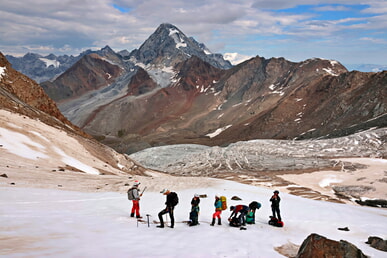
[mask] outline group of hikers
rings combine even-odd
[[[247,205],[238,205],[230,207],[231,214],[228,220],[230,226],[238,227],[245,226],[246,224],[255,224],[255,211],[261,207],[260,202],[254,201]],[[159,222],[158,228],[165,228],[163,215],[168,213],[170,218],[170,228],[174,228],[175,221],[174,214],[174,207],[179,203],[178,195],[168,189],[163,189],[160,193],[166,196],[165,208],[158,213]],[[132,217],[136,216],[137,219],[141,219],[139,202],[145,187],[141,194],[139,188],[140,183],[137,179],[128,191],[128,199],[132,201],[132,208],[130,216]],[[281,218],[279,206],[281,198],[277,189],[270,199],[272,211],[272,215],[270,218],[269,224],[275,226],[282,227],[283,223]],[[214,207],[215,205],[215,211],[212,216],[212,221],[210,225],[214,226],[217,220],[217,225],[222,225],[221,216],[222,211],[227,209],[226,197],[218,194],[215,197]],[[195,194],[191,201],[191,210],[189,214],[189,221],[186,222],[190,226],[195,226],[199,224],[198,217],[199,219],[199,212],[200,196],[199,194]]]

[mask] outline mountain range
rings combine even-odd
[[[58,76],[40,84],[45,91],[58,105],[62,113],[73,123],[91,135],[120,152],[131,153],[153,146],[186,143],[202,144],[211,146],[224,145],[243,140],[258,139],[294,139],[338,137],[375,127],[387,127],[387,86],[387,72],[369,73],[354,71],[350,72],[337,61],[314,58],[299,62],[293,62],[280,58],[267,59],[257,56],[234,67],[219,54],[212,54],[205,45],[187,36],[174,25],[165,23],[160,25],[156,30],[138,49],[115,53],[108,45],[99,51],[93,51],[81,54],[73,65]]]

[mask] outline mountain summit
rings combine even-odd
[[[133,50],[129,56],[135,63],[140,62],[146,65],[150,64],[154,65],[173,66],[180,62],[188,59],[193,56],[196,56],[205,61],[218,68],[225,69],[231,68],[232,64],[223,59],[219,60],[211,53],[208,50],[204,45],[199,43],[192,38],[187,36],[179,29],[173,25],[168,23],[162,23],[156,30],[140,47],[139,49]]]

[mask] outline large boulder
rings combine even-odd
[[[387,240],[383,240],[382,238],[374,236],[370,236],[368,239],[367,244],[370,244],[370,246],[376,249],[387,252]]]
[[[328,239],[320,235],[313,233],[306,238],[302,244],[297,254],[296,258],[312,258],[310,257],[317,258],[334,257],[341,258],[360,258],[367,257],[362,251],[352,244],[344,240],[336,241]]]

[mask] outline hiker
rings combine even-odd
[[[140,193],[139,188],[140,182],[137,180],[136,180],[133,185],[128,191],[128,199],[131,200],[132,200],[132,208],[130,216],[133,217],[136,213],[136,218],[142,218],[140,215],[140,205],[139,207],[140,197],[143,195],[141,194]]]
[[[246,216],[246,223],[249,224],[255,224],[255,214],[256,210],[260,208],[261,206],[260,202],[254,201],[249,204],[249,210]]]
[[[238,218],[239,221],[242,226],[245,226],[246,222],[246,214],[248,213],[249,209],[249,207],[245,205],[235,205],[237,206],[232,206],[230,207],[230,211],[232,211],[232,212],[228,220],[231,222],[233,219],[234,218]],[[239,213],[239,217],[238,215]]]
[[[199,206],[200,201],[200,197],[199,194],[195,194],[191,201],[191,205],[190,220],[189,226],[193,226],[198,225],[198,217],[200,209]]]
[[[215,213],[213,213],[212,223],[209,225],[213,226],[215,225],[215,221],[217,217],[218,219],[218,225],[221,225],[221,219],[222,207],[222,203],[219,195],[215,195],[215,200],[214,204],[215,208]]]
[[[282,221],[281,219],[279,205],[281,199],[280,199],[279,195],[279,191],[277,190],[276,189],[273,193],[275,194],[270,198],[271,203],[272,213],[274,218],[277,218],[276,215],[278,216],[278,220],[281,221]]]
[[[158,216],[160,221],[160,225],[156,226],[159,228],[164,228],[164,223],[163,218],[162,216],[168,212],[171,220],[171,223],[170,228],[174,228],[174,209],[175,207],[178,203],[178,197],[176,193],[171,191],[167,189],[165,189],[160,192],[161,193],[164,195],[166,195],[166,208],[159,212]]]

